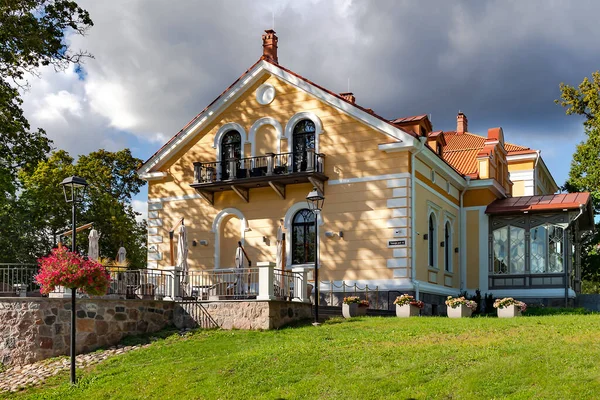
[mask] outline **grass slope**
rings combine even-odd
[[[82,374],[79,387],[69,387],[67,374],[56,378],[40,389],[30,389],[11,397],[38,399],[342,399],[418,398],[469,399],[509,398],[514,399],[595,399],[600,393],[600,315],[572,315],[566,316],[524,317],[515,319],[479,318],[454,320],[446,318],[364,318],[344,321],[333,320],[317,328],[309,326],[266,332],[231,331],[199,331],[185,338],[176,335],[154,343],[151,347],[116,357]]]

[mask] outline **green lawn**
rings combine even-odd
[[[15,398],[50,399],[326,399],[482,399],[501,398],[524,399],[596,399],[600,397],[600,315],[562,315],[512,319],[478,318],[455,320],[437,317],[402,319],[369,317],[353,320],[333,320],[319,327],[306,326],[267,332],[227,331],[199,331],[184,338],[175,335],[156,342],[148,348],[116,357],[80,375],[79,387],[69,388],[67,374],[49,381],[43,389],[33,389],[11,396]]]

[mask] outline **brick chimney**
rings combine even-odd
[[[277,53],[278,43],[278,38],[275,31],[271,29],[265,30],[265,34],[262,35],[263,47],[263,54],[262,59],[264,59],[278,64],[278,57]]]
[[[341,98],[342,97],[349,102],[353,104],[355,104],[355,97],[352,92],[346,92],[344,93],[340,93]]]
[[[468,120],[466,115],[461,112],[459,112],[457,116],[457,126],[456,130],[457,134],[462,134],[466,132],[468,132]]]

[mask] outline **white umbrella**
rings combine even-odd
[[[276,268],[283,270],[285,267],[286,260],[285,259],[285,233],[280,225],[277,232],[277,243],[276,264]]]
[[[235,267],[239,270],[236,274],[236,290],[239,295],[247,291],[248,289],[246,280],[244,278],[245,275],[243,271],[246,256],[244,250],[239,242],[236,250],[235,259]]]
[[[177,266],[181,268],[182,273],[183,277],[183,283],[187,285],[188,275],[188,263],[187,261],[188,253],[187,234],[186,227],[182,224],[179,229],[179,233],[177,251]]]
[[[88,257],[89,259],[98,260],[99,258],[99,241],[100,235],[97,230],[93,229],[92,229],[88,237],[89,239]]]

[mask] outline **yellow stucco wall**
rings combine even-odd
[[[465,217],[467,230],[467,239],[466,243],[467,247],[467,277],[466,282],[468,288],[479,288],[479,264],[480,260],[479,255],[479,234],[487,234],[487,233],[479,231],[479,210],[468,210]]]
[[[274,86],[277,94],[270,105],[264,106],[257,103],[254,94],[259,82],[186,145],[171,161],[160,168],[169,175],[161,181],[149,181],[149,201],[168,198],[156,215],[163,222],[155,236],[162,236],[164,241],[156,246],[163,259],[157,263],[163,267],[169,264],[168,229],[184,216],[189,232],[189,240],[208,240],[208,246],[189,247],[190,268],[214,268],[215,235],[211,230],[213,222],[220,211],[226,208],[237,208],[247,220],[250,230],[244,234],[246,251],[253,262],[275,260],[277,224],[293,204],[305,202],[305,197],[312,187],[308,184],[291,184],[286,187],[286,199],[282,199],[270,188],[250,189],[250,201],[246,203],[232,191],[216,193],[214,207],[201,199],[171,200],[176,197],[197,195],[189,185],[193,180],[193,161],[216,161],[216,150],[213,145],[215,135],[220,126],[228,122],[239,123],[247,133],[254,122],[263,117],[272,117],[284,127],[289,119],[296,113],[309,111],[317,115],[323,123],[323,132],[319,137],[319,152],[326,154],[325,172],[330,181],[410,172],[410,158],[407,152],[386,153],[378,149],[379,144],[391,141],[388,137],[273,77],[266,80]],[[410,178],[330,185],[326,183],[325,192],[326,200],[322,215],[325,223],[320,229],[321,280],[378,279],[391,279],[397,271],[396,277],[407,277],[410,270]],[[268,151],[277,152],[277,139],[273,127],[265,126],[258,130],[256,136],[256,156]],[[240,236],[238,217],[231,217],[223,228],[229,240],[219,245],[221,253],[231,253],[235,238],[230,235]],[[405,238],[408,245],[404,250],[387,248],[387,239]],[[220,254],[220,267],[229,266],[231,257]],[[326,231],[343,232],[344,238],[324,236]],[[288,152],[287,140],[280,140],[281,152]],[[245,145],[245,156],[250,157],[250,145]],[[396,261],[402,266],[401,271],[394,267]],[[394,230],[399,230],[401,236],[394,237]],[[396,260],[390,268],[388,260]]]
[[[416,174],[418,180],[415,184],[415,223],[413,227],[418,233],[415,244],[416,258],[416,278],[421,281],[451,287],[458,288],[460,284],[460,276],[459,253],[454,253],[454,248],[460,247],[459,222],[460,215],[458,207],[454,206],[455,202],[440,193],[436,185],[419,173]],[[452,259],[452,273],[445,273],[444,254],[444,247],[439,246],[444,240],[444,225],[447,220],[451,221],[452,229],[452,241],[450,252]],[[436,214],[437,238],[424,240],[424,235],[428,234],[429,214],[432,210]],[[430,240],[434,240],[437,254],[437,264],[434,269],[429,267],[428,244]]]

